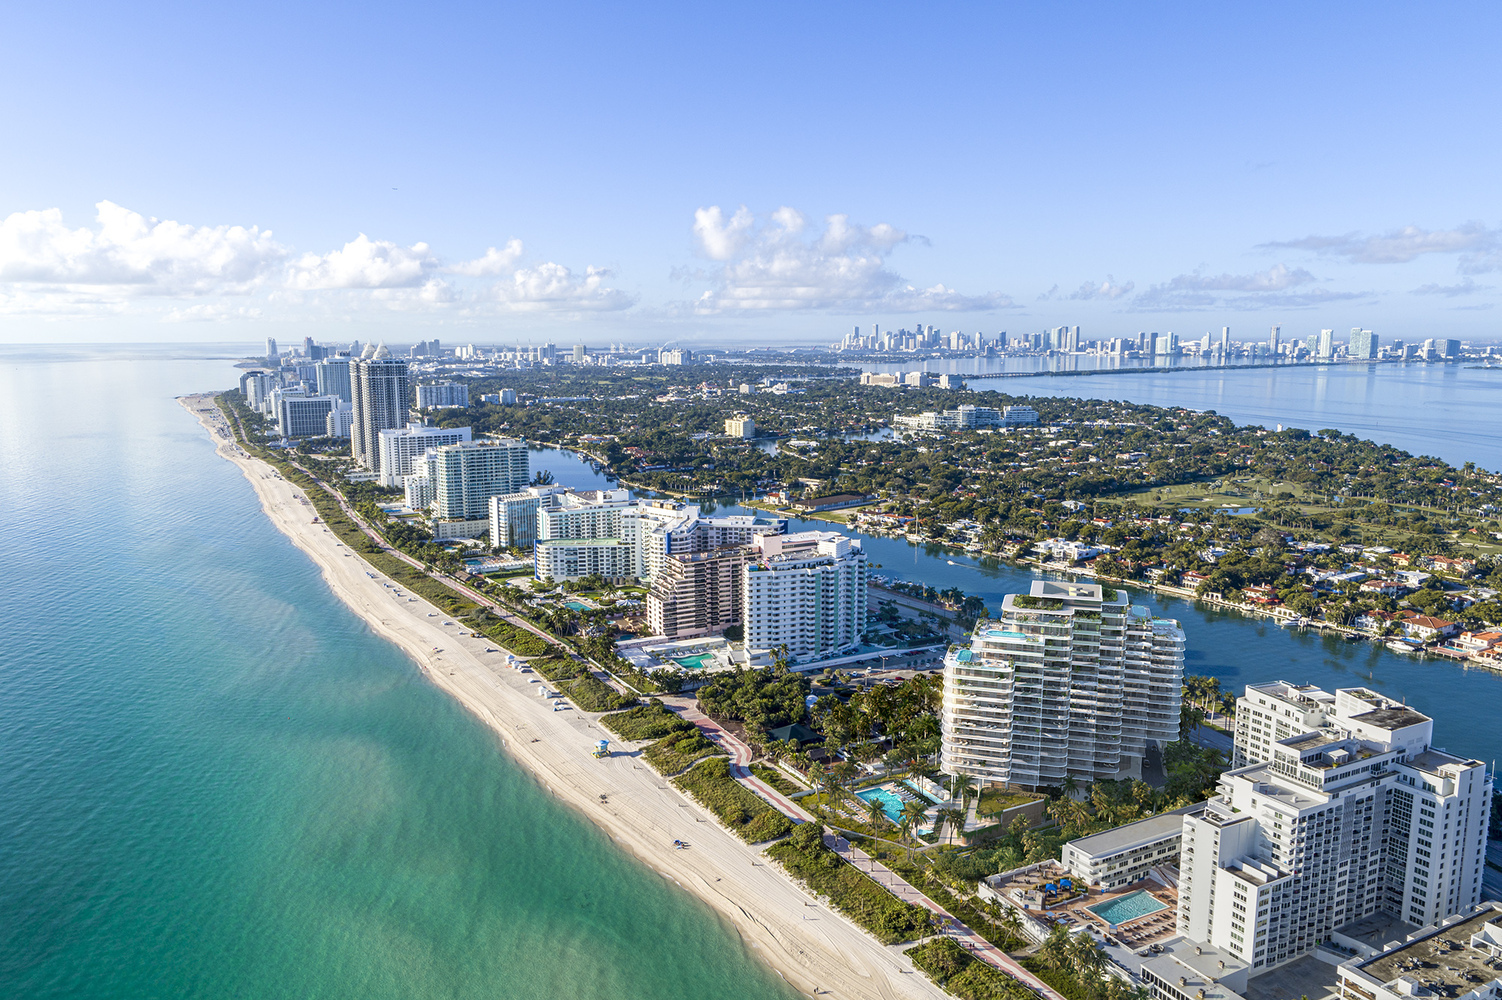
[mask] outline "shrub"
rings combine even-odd
[[[629,710],[605,716],[600,721],[608,729],[623,740],[655,740],[674,733],[696,728],[693,724],[666,708],[660,700],[654,698]]]
[[[902,901],[845,861],[822,843],[822,829],[816,823],[805,823],[796,830],[793,837],[768,849],[768,854],[781,863],[790,874],[804,882],[811,891],[828,899],[834,907],[871,933],[884,944],[894,944],[926,935],[931,931],[931,921],[925,909]]]
[[[668,776],[678,774],[706,756],[721,755],[725,753],[696,729],[671,734],[648,747],[643,755],[652,766],[662,774]]]
[[[634,696],[620,693],[586,671],[565,688],[565,693],[581,710],[593,712],[605,712],[618,710],[637,704],[637,700]]]
[[[684,774],[673,779],[673,783],[711,811],[726,825],[747,841],[753,843],[783,835],[793,828],[792,821],[732,778],[728,761],[722,757],[713,757],[701,761]]]
[[[1036,994],[1023,984],[964,950],[953,938],[940,936],[910,949],[906,953],[916,966],[944,990],[962,1000],[1036,1000]]]

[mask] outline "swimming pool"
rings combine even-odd
[[[1103,919],[1109,924],[1116,925],[1154,913],[1167,908],[1166,904],[1162,903],[1146,891],[1140,890],[1086,908]]]
[[[711,654],[697,654],[681,657],[675,657],[674,661],[686,669],[702,669],[706,663],[712,659]]]
[[[865,789],[856,792],[857,797],[868,802],[875,800],[881,802],[883,810],[889,819],[895,824],[900,823],[903,815],[903,800],[886,786],[884,785]]]
[[[591,610],[590,605],[584,603],[579,601],[565,601],[565,607],[576,611]]]

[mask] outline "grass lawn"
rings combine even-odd
[[[992,787],[988,787],[982,790],[977,806],[977,814],[982,815],[999,815],[1006,809],[1032,801],[1042,797],[1031,793],[1009,791]]]

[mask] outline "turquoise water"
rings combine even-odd
[[[674,661],[687,669],[702,669],[705,663],[713,658],[709,654],[697,654],[679,658],[675,658]]]
[[[0,997],[53,998],[416,998],[789,998],[796,996],[706,908],[622,853],[510,763],[494,734],[421,679],[412,663],[334,600],[314,566],[268,523],[241,473],[214,455],[208,438],[172,396],[232,383],[235,369],[166,352],[72,351],[64,359],[0,348],[0,556],[18,600],[0,621]]]
[[[564,606],[576,611],[580,611],[589,610],[591,606],[582,602],[576,601],[566,601]]]
[[[1116,925],[1166,909],[1166,905],[1155,898],[1148,892],[1139,890],[1086,908],[1110,924]]]
[[[903,800],[884,785],[862,790],[856,793],[857,797],[868,802],[875,800],[881,802],[883,810],[889,819],[895,824],[900,822],[903,814]]]

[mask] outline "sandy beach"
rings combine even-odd
[[[555,712],[527,676],[504,667],[504,656],[490,640],[472,638],[441,611],[402,589],[401,594],[321,523],[302,491],[238,446],[211,395],[183,397],[182,402],[215,439],[219,455],[236,464],[252,484],[270,520],[318,565],[333,592],[377,633],[402,647],[432,681],[498,732],[509,754],[548,790],[604,830],[620,847],[711,906],[738,930],[749,947],[802,993],[847,998],[935,998],[946,997],[894,947],[883,946],[836,912],[811,897],[755,849],[719,826],[710,814],[672,786],[594,722],[597,716],[572,708]],[[611,739],[615,754],[605,761],[592,758],[590,751],[601,737]],[[689,843],[688,850],[673,849],[674,839]]]

